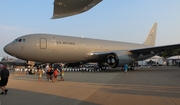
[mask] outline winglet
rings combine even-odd
[[[144,43],[142,44],[150,46],[155,46],[156,34],[157,27],[157,23],[155,22],[148,35]]]

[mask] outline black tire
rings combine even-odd
[[[122,67],[122,71],[124,71],[124,67]]]
[[[106,70],[106,66],[102,67],[101,66],[101,70]]]
[[[134,70],[134,66],[131,66],[131,70]]]

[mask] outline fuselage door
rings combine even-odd
[[[40,49],[46,49],[47,47],[47,39],[45,38],[40,38]]]

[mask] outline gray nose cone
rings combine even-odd
[[[11,54],[11,46],[9,44],[4,47],[4,51],[9,54]]]

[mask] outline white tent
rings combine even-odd
[[[172,56],[166,59],[169,60],[180,60],[180,56],[178,55],[176,56]]]
[[[166,61],[168,66],[171,65],[179,65],[180,60],[180,56],[178,55],[176,56],[172,56],[166,59],[168,61]]]
[[[158,56],[154,56],[150,58],[142,61],[138,61],[138,65],[157,65],[158,62],[159,65],[163,65],[164,61],[162,57]]]

